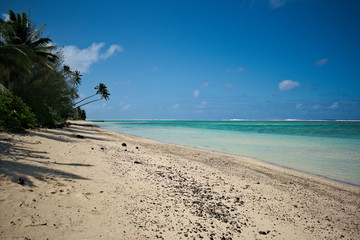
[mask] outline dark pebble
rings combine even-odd
[[[23,185],[25,184],[25,178],[19,177],[17,181],[18,184]]]
[[[259,231],[259,234],[264,235],[266,235],[270,233],[270,231]]]

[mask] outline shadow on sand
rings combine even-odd
[[[10,138],[0,138],[0,175],[10,177],[12,181],[24,185],[35,187],[34,183],[28,177],[33,177],[41,181],[46,181],[55,177],[67,179],[77,179],[88,180],[88,178],[66,171],[56,169],[56,165],[63,165],[81,167],[90,167],[93,165],[76,163],[61,163],[48,161],[49,157],[47,155],[48,153],[44,151],[37,151],[32,149],[32,147],[25,147],[21,145],[26,142]],[[51,135],[46,137],[56,140],[59,138]],[[19,179],[26,180],[20,183]]]
[[[84,139],[89,139],[99,141],[109,141],[108,139],[91,136],[97,133],[97,131],[90,132],[76,129],[77,130],[73,131],[69,128],[67,129],[62,129],[50,130],[46,129],[42,131],[32,131],[31,134],[37,136],[57,141],[66,142],[71,142],[75,141],[76,138],[77,140],[77,135],[82,134],[87,134],[85,135],[84,135]]]

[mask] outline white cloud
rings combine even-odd
[[[232,88],[233,86],[233,84],[229,83],[222,85],[222,87],[227,88]]]
[[[337,102],[336,102],[327,108],[331,109],[335,109],[339,107],[339,103]]]
[[[200,86],[203,88],[208,87],[209,86],[209,82],[205,82]]]
[[[315,62],[314,63],[313,65],[317,67],[321,67],[325,65],[327,63],[329,59],[328,58],[324,58],[322,59],[321,59]]]
[[[5,21],[9,20],[9,14],[3,13],[2,14],[3,20]]]
[[[193,97],[196,98],[198,98],[200,94],[200,91],[199,90],[195,90],[193,93]]]
[[[242,72],[246,70],[244,68],[240,66],[241,67],[238,67],[237,71],[240,72]]]
[[[321,108],[322,107],[318,104],[314,105],[312,108],[313,110],[317,110]]]
[[[300,83],[295,81],[289,80],[283,80],[283,81],[279,83],[278,87],[280,91],[288,91],[296,88],[300,86]]]
[[[64,60],[64,64],[69,65],[73,69],[78,70],[83,73],[87,73],[89,70],[91,64],[96,63],[100,59],[106,59],[113,55],[117,51],[124,51],[121,47],[117,45],[111,45],[107,51],[103,54],[100,54],[100,49],[106,44],[102,43],[94,43],[89,47],[84,49],[80,49],[76,46],[72,45],[66,46],[63,47]]]
[[[123,105],[122,109],[125,110],[129,109],[131,106],[132,105],[128,104],[124,106]]]
[[[124,102],[120,102],[119,104],[118,102],[118,106],[123,110],[126,110],[130,108],[132,106],[129,104],[125,104]]]
[[[200,105],[197,106],[200,108],[204,108],[207,104],[207,102],[206,101],[202,101]]]
[[[179,108],[180,106],[180,104],[176,104],[171,107],[171,108],[175,110]]]
[[[234,70],[235,69],[229,68],[225,71],[228,72],[230,73],[231,72],[244,72],[245,70],[246,69],[241,66],[238,67],[238,68]]]
[[[297,108],[299,110],[304,108],[303,105],[304,104],[297,104],[296,106],[296,110]]]
[[[283,6],[286,2],[288,0],[269,0],[270,7],[273,9],[279,8],[279,7]]]
[[[155,66],[151,68],[150,71],[159,71],[159,70],[158,66]]]
[[[102,59],[106,59],[113,55],[116,51],[123,52],[123,48],[118,45],[114,44],[109,47],[109,48],[104,54],[100,55],[101,60]]]

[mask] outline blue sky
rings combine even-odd
[[[44,35],[50,37],[56,45],[63,48],[66,63],[83,74],[83,80],[79,92],[83,98],[93,94],[96,84],[103,81],[111,92],[110,101],[102,101],[84,106],[89,119],[360,119],[360,0],[277,0],[169,1],[31,1],[4,0],[0,4],[0,10],[4,19],[9,8],[16,12],[28,12],[38,27],[47,24]]]

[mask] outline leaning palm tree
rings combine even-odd
[[[53,63],[57,61],[57,56],[51,52],[57,47],[51,45],[51,38],[44,38],[40,37],[42,31],[46,25],[43,25],[41,28],[37,29],[32,24],[26,13],[18,14],[20,13],[15,14],[12,10],[9,10],[9,19],[4,21],[0,19],[0,29],[1,33],[0,46],[0,65],[9,70],[8,90],[12,90],[20,75],[26,72],[30,73],[33,64],[40,65],[52,69],[49,63]]]
[[[105,99],[107,101],[109,99],[110,93],[108,90],[106,85],[102,83],[101,83],[93,89],[97,90],[97,92],[95,94],[85,98],[78,102],[73,105],[79,107],[80,107],[88,104],[94,102],[99,101],[103,99]],[[78,105],[79,103],[84,102],[84,101],[93,97],[98,96],[96,95],[100,95],[100,98],[84,103],[80,105]]]

